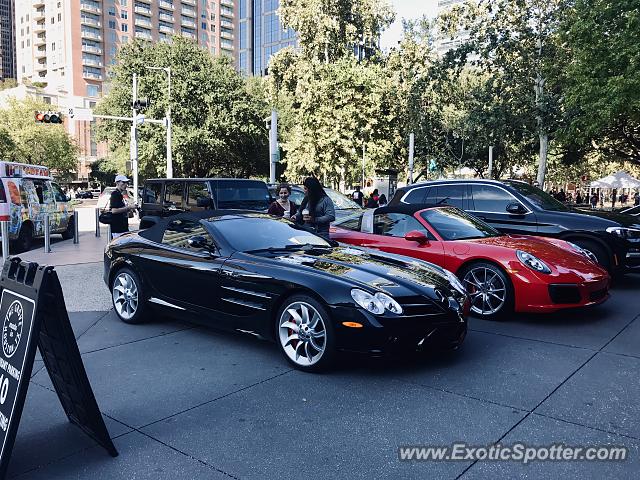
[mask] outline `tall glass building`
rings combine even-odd
[[[238,30],[239,34],[238,49],[238,63],[239,69],[247,74],[261,76],[267,73],[268,64],[272,55],[283,48],[296,45],[296,33],[291,29],[284,29],[276,12],[279,6],[279,0],[239,0]]]

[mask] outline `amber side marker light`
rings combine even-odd
[[[355,322],[342,322],[342,325],[352,328],[362,328],[363,326],[362,324]]]

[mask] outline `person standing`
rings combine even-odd
[[[378,203],[380,207],[382,207],[386,206],[388,202],[386,197],[385,194],[381,194],[379,197]]]
[[[363,201],[364,195],[361,191],[360,186],[356,186],[352,196],[354,201],[358,204],[358,205],[363,206]]]
[[[291,187],[287,184],[279,184],[278,191],[278,199],[271,204],[268,210],[268,213],[273,216],[282,217],[289,219],[295,216],[297,212],[297,205],[289,199],[291,192]]]
[[[128,224],[128,215],[129,211],[137,209],[135,205],[127,205],[124,200],[124,194],[128,185],[129,180],[125,175],[118,174],[115,178],[115,189],[111,194],[109,207],[112,214],[112,219],[110,225],[112,238],[116,238],[129,231]]]
[[[379,194],[378,189],[374,189],[369,198],[366,205],[366,208],[375,208],[379,207]]]
[[[305,193],[305,197],[297,211],[295,218],[297,223],[303,223],[314,230],[319,235],[329,239],[329,224],[335,220],[335,208],[333,202],[327,195],[317,178],[313,177],[307,177],[303,183]]]

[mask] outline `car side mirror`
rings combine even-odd
[[[506,207],[506,211],[510,214],[519,215],[526,213],[526,209],[519,203],[515,202],[511,202],[513,203],[509,203]]]
[[[416,242],[420,245],[425,245],[429,244],[429,241],[427,237],[424,233],[417,230],[412,230],[414,231],[407,232],[404,237],[406,241],[411,241]]]
[[[202,208],[213,209],[213,202],[211,198],[207,197],[201,197],[197,198],[197,207]]]

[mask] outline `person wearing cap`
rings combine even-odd
[[[137,208],[133,205],[128,205],[125,203],[123,194],[126,190],[129,180],[125,175],[118,174],[115,178],[115,190],[111,193],[110,200],[110,210],[112,214],[111,228],[112,238],[115,238],[129,231],[128,226],[128,212]]]

